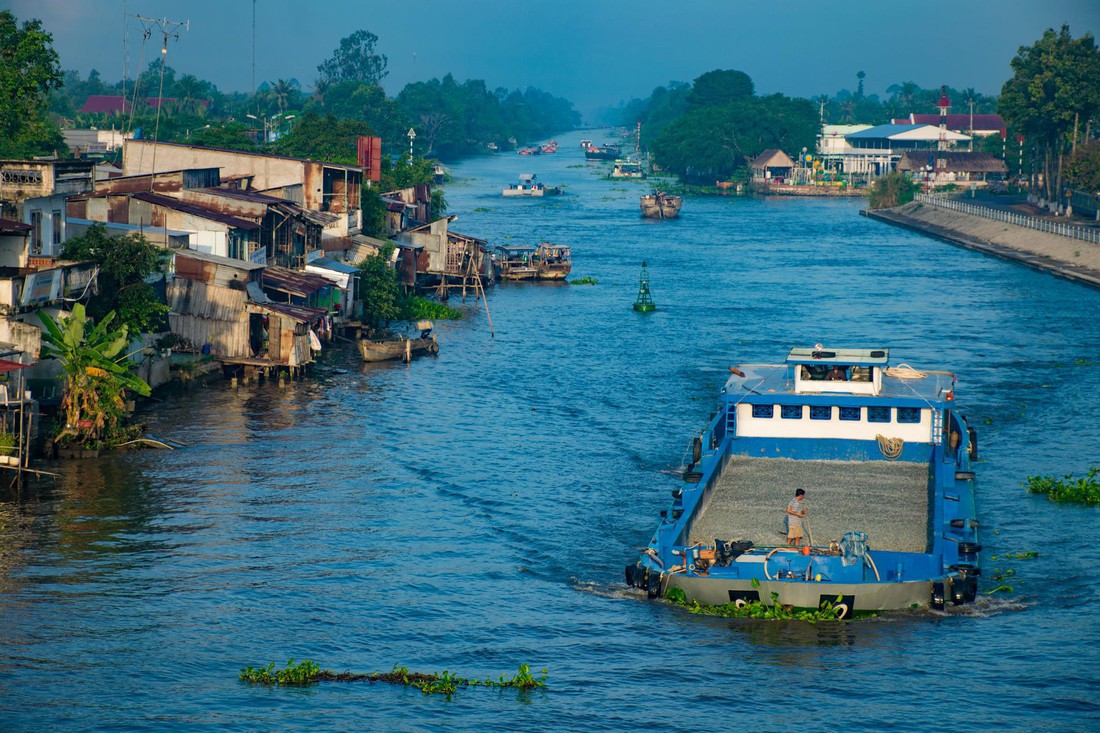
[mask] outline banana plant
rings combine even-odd
[[[110,329],[116,313],[110,312],[90,328],[83,304],[75,304],[69,317],[53,318],[43,311],[37,312],[42,324],[43,358],[55,359],[61,364],[64,386],[61,409],[66,421],[53,442],[71,441],[84,446],[112,445],[127,437],[123,423],[126,389],[147,397],[151,392],[149,385],[130,371],[124,350],[129,342],[125,324],[117,329]]]

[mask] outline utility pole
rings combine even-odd
[[[150,179],[150,191],[152,191],[156,170],[155,162],[156,154],[156,149],[159,133],[159,121],[163,104],[163,86],[169,38],[179,41],[181,28],[184,32],[189,30],[189,21],[171,21],[167,19],[157,19],[140,16],[135,16],[143,25],[146,35],[150,34],[153,28],[157,28],[161,32],[163,40],[161,54],[160,81],[158,92],[158,99],[153,141],[152,165]]]

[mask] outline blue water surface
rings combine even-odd
[[[151,431],[189,444],[185,450],[139,452],[63,465],[64,478],[0,507],[0,728],[7,730],[555,730],[923,730],[927,729],[1082,730],[1098,722],[1098,510],[1053,504],[1021,487],[1029,475],[1081,474],[1100,461],[1100,292],[858,216],[864,201],[688,196],[678,221],[643,220],[637,202],[649,183],[605,179],[609,164],[586,163],[577,142],[592,131],[561,136],[558,154],[527,158],[505,153],[458,163],[445,190],[456,231],[500,244],[552,242],[573,245],[574,276],[598,278],[597,285],[505,284],[489,290],[488,307],[467,297],[460,321],[439,323],[440,354],[410,364],[362,365],[350,348],[328,349],[310,378],[285,386],[211,382],[141,408]],[[986,592],[1002,582],[1013,590],[984,596],[972,607],[823,625],[705,618],[645,598],[624,586],[623,568],[649,539],[694,434],[706,424],[731,363],[781,360],[790,348],[815,344],[890,348],[893,362],[956,371],[958,405],[980,432],[979,496]],[[511,676],[521,662],[548,671],[548,687],[533,693],[467,688],[450,700],[384,684],[328,683],[304,689],[254,687],[236,680],[240,668],[293,658],[337,671],[444,670],[470,677]],[[523,171],[568,191],[558,198],[505,200],[499,192]],[[649,264],[656,313],[632,312],[642,260]],[[1037,559],[1006,558],[1029,550]]]

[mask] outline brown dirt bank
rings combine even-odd
[[[1100,287],[1100,245],[1059,235],[1036,231],[1028,228],[917,202],[913,202],[897,208],[863,212],[869,217],[920,231],[972,249],[1019,262],[1028,266],[1095,287]]]

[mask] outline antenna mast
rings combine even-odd
[[[180,30],[189,31],[189,21],[171,21],[167,19],[157,19],[140,16],[134,16],[142,23],[144,30],[148,36],[154,27],[162,33],[163,43],[161,52],[160,81],[157,99],[157,107],[154,131],[152,160],[150,174],[150,190],[152,192],[156,169],[155,165],[156,153],[159,131],[159,121],[163,104],[163,87],[169,38],[179,41],[180,37]]]

